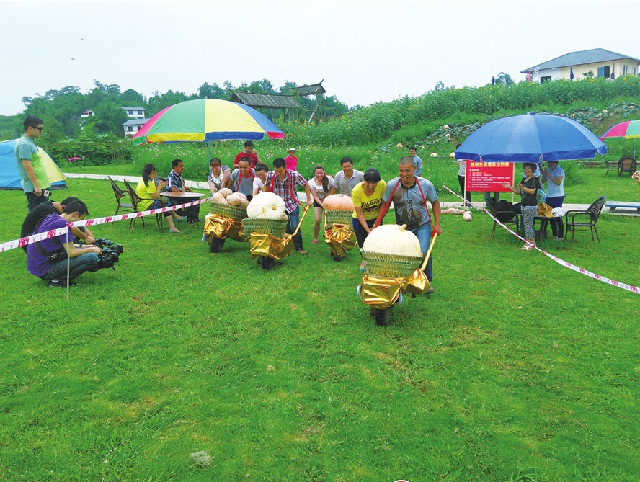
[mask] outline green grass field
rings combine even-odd
[[[49,287],[26,271],[24,252],[19,249],[1,253],[0,283],[4,286],[0,316],[0,481],[208,481],[212,480],[283,481],[635,481],[640,470],[640,423],[637,416],[640,373],[639,338],[640,296],[568,270],[538,252],[521,252],[521,242],[502,230],[490,237],[493,221],[477,212],[469,224],[457,216],[442,216],[443,233],[434,247],[434,295],[413,298],[394,308],[390,327],[377,327],[354,290],[361,280],[359,252],[351,250],[341,264],[332,261],[327,244],[312,245],[312,216],[306,218],[302,230],[309,257],[294,253],[265,272],[250,257],[248,243],[227,242],[222,253],[212,254],[201,240],[202,226],[181,224],[184,235],[161,234],[151,218],[130,233],[125,222],[95,226],[94,233],[125,245],[117,269],[83,274],[69,291]],[[577,232],[574,241],[543,241],[540,247],[582,268],[624,283],[640,286],[638,244],[640,225],[635,217],[603,215],[598,223],[601,244],[592,241],[589,232]],[[602,193],[619,200],[637,200],[637,185],[627,177],[604,176],[604,170],[576,170],[576,184],[567,183],[568,202],[589,202]],[[57,200],[75,194],[87,202],[92,218],[113,214],[115,204],[109,182],[72,179],[67,191],[54,193]],[[0,228],[0,241],[15,239],[27,209],[22,191],[0,191],[4,215]],[[138,175],[142,165],[116,166],[114,174]],[[450,188],[457,186],[456,169],[450,169]]]

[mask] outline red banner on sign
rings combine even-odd
[[[509,162],[483,162],[466,160],[466,190],[473,192],[510,192],[510,189],[503,186],[503,182],[513,186],[514,164]]]

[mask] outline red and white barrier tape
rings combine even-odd
[[[533,248],[540,252],[562,266],[570,269],[578,273],[594,279],[637,294],[640,294],[640,288],[610,279],[599,275],[574,265],[555,256],[541,249],[534,245]],[[485,213],[491,218],[500,226],[516,237],[526,243],[526,240],[502,223],[484,208],[478,208],[472,205],[473,208]],[[462,197],[444,185],[442,187],[463,201]]]
[[[190,202],[180,205],[167,206],[162,208],[149,210],[135,213],[130,213],[86,220],[82,220],[67,224],[67,228],[60,228],[50,231],[41,233],[0,244],[0,252],[6,251],[29,245],[35,242],[65,234],[68,227],[92,226],[126,220],[136,219],[145,216],[157,214],[200,204],[210,200],[210,198]]]

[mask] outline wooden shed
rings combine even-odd
[[[264,114],[273,119],[273,110],[283,110],[285,118],[290,113],[289,109],[303,109],[304,107],[295,98],[291,96],[271,94],[260,94],[240,92],[234,91],[230,99],[231,102],[236,102],[244,104],[256,109],[264,113],[264,109],[269,109],[269,113]]]

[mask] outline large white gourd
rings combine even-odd
[[[247,207],[247,214],[248,218],[277,219],[277,220],[286,219],[285,208],[285,201],[279,196],[270,192],[261,192],[252,198]]]
[[[382,225],[372,230],[367,237],[363,245],[363,250],[367,252],[372,252],[385,254],[418,257],[423,256],[419,241],[416,235],[411,232],[406,230],[406,225]]]

